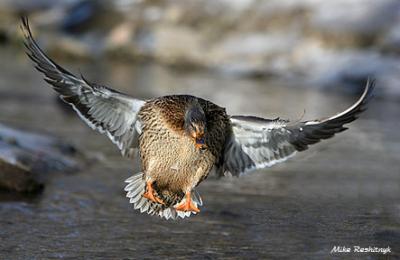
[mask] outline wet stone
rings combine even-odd
[[[74,156],[77,152],[75,148],[69,144],[63,142],[53,137],[23,131],[11,128],[0,123],[0,188],[7,190],[22,192],[33,192],[41,190],[52,173],[59,172],[71,172],[79,170],[80,166]]]

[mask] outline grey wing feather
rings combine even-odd
[[[25,39],[24,43],[27,50],[27,54],[35,64],[36,69],[44,74],[46,81],[60,94],[60,98],[72,106],[72,107],[78,114],[91,128],[107,135],[118,147],[124,156],[129,156],[137,145],[138,139],[141,129],[140,123],[137,117],[138,112],[145,102],[141,100],[135,99],[106,87],[89,82],[82,77],[78,78],[51,60],[41,49],[35,41],[30,30],[27,18],[22,18],[22,29],[24,33]]]
[[[370,98],[374,87],[374,81],[368,81],[364,91],[359,100],[346,110],[326,119],[308,121],[292,124],[285,120],[276,119],[272,120],[249,116],[231,116],[232,133],[225,146],[223,161],[223,165],[221,173],[228,172],[237,176],[252,170],[268,167],[280,162],[284,161],[292,156],[298,151],[302,151],[307,149],[309,145],[314,144],[324,139],[332,138],[336,133],[342,132],[347,129],[344,125],[353,121],[358,118],[359,114],[366,109],[366,105]]]

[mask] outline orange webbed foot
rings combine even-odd
[[[187,191],[185,200],[186,201],[182,202],[175,207],[176,210],[181,211],[186,211],[184,212],[190,211],[194,212],[199,213],[200,211],[197,207],[193,202],[191,198],[190,192],[188,192]]]
[[[154,196],[154,190],[152,186],[152,182],[146,182],[146,190],[144,194],[142,195],[143,197],[148,199],[154,202],[161,204],[165,204],[163,200],[162,200],[156,196]]]

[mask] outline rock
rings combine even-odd
[[[282,63],[284,58],[288,63],[288,56],[295,45],[298,42],[297,35],[284,34],[275,32],[268,35],[260,32],[254,32],[252,33],[236,33],[227,37],[210,50],[210,56],[212,60],[212,64],[218,68],[227,72],[247,76],[280,74],[282,70],[287,70],[288,66],[287,65],[282,68]]]
[[[105,40],[105,44],[104,48],[105,52],[108,56],[127,59],[131,59],[141,55],[140,53],[145,53],[145,51],[140,51],[137,45],[134,41],[136,30],[135,24],[128,22],[124,22],[113,28]]]
[[[53,137],[22,131],[0,124],[0,188],[21,192],[33,192],[42,189],[50,174],[57,172],[70,172],[79,170],[80,165],[74,157],[77,153],[76,148]]]
[[[74,2],[75,2],[80,0],[37,0],[33,1],[17,0],[4,0],[0,1],[0,9],[4,9],[17,13],[29,13],[31,12],[45,10],[45,9],[57,7],[62,6],[64,7]]]
[[[383,52],[390,53],[394,53],[392,54],[399,55],[400,53],[400,25],[399,27],[400,21],[400,14],[396,22],[388,29],[386,34],[385,37],[382,37],[379,42],[379,46],[381,47]]]
[[[94,44],[95,39],[91,39],[91,41],[84,41],[81,39],[65,35],[57,35],[52,37],[49,41],[49,45],[46,50],[54,57],[59,57],[64,58],[85,60],[89,60],[93,59],[98,56],[101,45]]]
[[[302,76],[315,85],[326,86],[330,86],[339,83],[351,83],[356,79],[355,84],[362,87],[358,79],[363,79],[362,82],[365,82],[366,78],[371,77],[376,78],[380,81],[387,77],[392,77],[398,74],[398,62],[395,58],[382,56],[374,50],[364,49],[359,50],[351,48],[336,49],[334,48],[326,48],[319,42],[308,42],[298,46],[293,52],[289,64],[301,72]],[[293,69],[288,68],[287,71],[293,71]]]
[[[351,1],[341,0],[336,1],[316,1],[319,3],[309,7],[313,12],[310,22],[315,30],[330,34],[340,34],[344,37],[352,37],[353,34],[360,39],[364,36],[375,37],[388,28],[395,20],[398,15],[399,2],[395,0],[383,0],[379,1],[371,0],[355,0]]]
[[[62,28],[65,32],[72,33],[79,32],[83,26],[89,22],[93,18],[95,14],[99,12],[100,6],[99,2],[88,0],[84,0],[78,2],[71,6],[67,12],[68,13],[64,19],[62,24]]]
[[[30,171],[27,167],[20,163],[14,160],[14,156],[8,157],[3,153],[3,149],[10,149],[10,147],[4,146],[4,143],[0,142],[1,147],[0,156],[0,188],[20,192],[34,192],[42,189],[44,184],[40,177]]]
[[[188,64],[201,66],[204,62],[203,56],[205,55],[201,45],[201,36],[194,30],[188,27],[166,26],[157,26],[154,30],[152,35],[153,41],[153,46],[149,49],[156,59],[169,64],[178,65],[186,65]]]
[[[113,4],[109,1],[78,0],[75,4],[70,5],[65,11],[65,15],[60,25],[62,31],[72,35],[89,35],[93,33],[103,33],[103,40],[106,34],[102,32],[108,32],[112,29],[119,24],[124,21],[123,17],[120,13],[116,12]]]

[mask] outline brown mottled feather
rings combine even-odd
[[[155,188],[159,197],[166,202],[166,206],[170,206],[180,201],[183,197],[185,192],[191,190],[207,177],[212,168],[220,159],[225,141],[227,128],[229,130],[229,118],[224,109],[206,100],[187,95],[174,95],[172,96],[166,96],[149,101],[143,106],[139,112],[139,117],[142,123],[142,133],[139,138],[140,142],[140,155],[145,178],[150,178],[155,181]],[[207,130],[205,134],[205,141],[208,149],[204,151],[196,149],[192,139],[186,135],[184,128],[184,117],[186,110],[191,103],[198,101],[205,113],[207,121]]]

